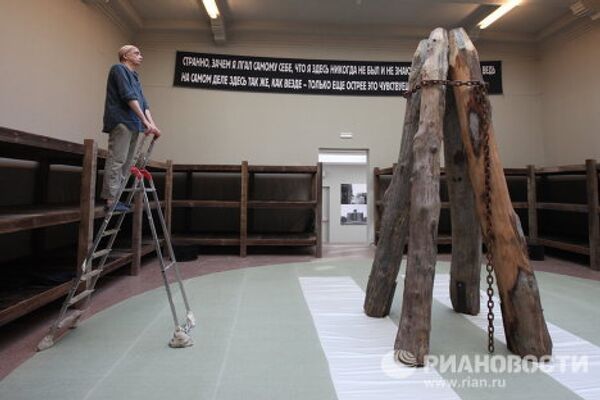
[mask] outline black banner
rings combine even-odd
[[[183,87],[257,92],[363,96],[399,96],[406,90],[411,66],[411,62],[392,62],[317,60],[259,57],[183,52],[178,51],[176,55],[174,86]],[[481,62],[484,80],[490,84],[489,94],[502,94],[502,84],[501,61]]]

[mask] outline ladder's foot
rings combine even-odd
[[[196,326],[196,322],[195,317],[192,312],[193,311],[188,311],[186,318],[186,323],[184,329],[185,332],[188,333]]]
[[[52,335],[48,334],[38,343],[37,347],[37,351],[42,351],[47,349],[53,346],[54,344],[54,339]]]
[[[174,348],[182,348],[189,347],[193,345],[193,340],[181,327],[177,327],[175,331],[173,336],[169,342],[169,347]]]

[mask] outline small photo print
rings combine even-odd
[[[341,217],[340,219],[341,225],[367,225],[367,193],[366,184],[341,184]]]

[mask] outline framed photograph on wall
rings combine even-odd
[[[367,225],[367,184],[341,184],[341,214],[340,221],[341,225]]]

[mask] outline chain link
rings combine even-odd
[[[466,86],[474,89],[474,101],[477,107],[476,111],[480,120],[479,129],[480,137],[483,137],[484,170],[484,189],[485,221],[486,231],[484,237],[486,244],[486,271],[487,295],[488,299],[487,304],[488,311],[487,315],[488,325],[488,352],[493,354],[495,350],[494,331],[495,333],[494,320],[494,284],[493,247],[494,238],[492,226],[492,210],[491,163],[489,137],[489,131],[491,115],[489,101],[487,97],[487,83],[475,80],[423,80],[413,87],[401,93],[403,97],[408,98],[423,88],[441,85],[452,87]]]

